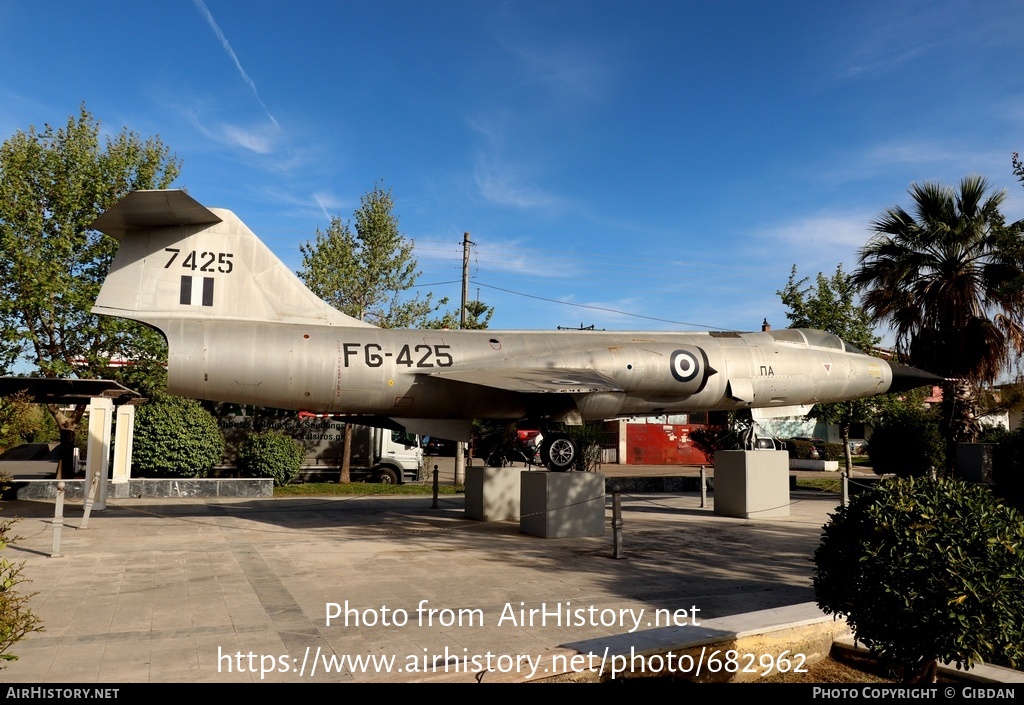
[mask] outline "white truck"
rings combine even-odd
[[[238,446],[252,431],[278,430],[294,438],[304,449],[304,462],[297,478],[304,481],[338,479],[344,448],[345,422],[337,418],[314,417],[301,418],[293,413],[233,405],[218,415],[218,422],[225,439],[225,464],[233,464]],[[350,479],[362,479],[389,484],[399,484],[417,479],[424,460],[420,437],[402,432],[353,424],[352,450],[350,456]]]
[[[367,476],[373,481],[388,484],[400,484],[410,480],[417,480],[423,463],[423,453],[419,437],[399,431],[357,425],[353,425],[353,438],[350,462],[353,479],[357,476]],[[341,459],[340,455],[332,463],[340,467]],[[340,435],[344,436],[343,428]]]

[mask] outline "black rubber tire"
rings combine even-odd
[[[553,434],[546,437],[541,448],[541,458],[544,465],[554,472],[564,472],[572,469],[578,454],[577,444],[565,434]]]
[[[386,467],[380,467],[375,474],[380,484],[400,484],[400,477],[397,471],[390,467],[384,466]]]

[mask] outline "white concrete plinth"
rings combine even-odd
[[[803,459],[791,459],[789,462],[789,469],[799,469],[820,471],[835,472],[839,470],[839,461]]]
[[[471,466],[466,468],[465,489],[465,513],[467,518],[486,521],[501,521],[518,519],[520,515],[520,478],[521,470],[517,468],[504,468]]]
[[[714,481],[714,515],[750,519],[757,519],[790,516],[789,475],[789,457],[787,451],[760,450],[756,451],[716,451],[715,456]]]
[[[602,474],[573,472],[521,472],[520,530],[525,533],[546,538],[571,538],[601,536],[605,535],[605,479]]]

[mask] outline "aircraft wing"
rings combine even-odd
[[[516,392],[531,393],[577,393],[616,392],[623,391],[622,387],[609,377],[595,370],[545,367],[541,368],[493,368],[462,368],[455,370],[446,370],[433,373],[436,377]]]

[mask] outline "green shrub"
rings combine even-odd
[[[276,486],[286,485],[300,469],[304,456],[301,447],[293,438],[276,431],[263,431],[251,435],[241,444],[237,456],[237,464],[244,475],[252,477],[272,477]]]
[[[804,460],[808,459],[823,460],[844,460],[845,456],[842,443],[831,443],[821,442],[815,443],[811,441],[790,438],[784,440],[790,458]]]
[[[580,472],[596,472],[601,463],[602,453],[602,443],[606,440],[607,434],[600,424],[585,424],[577,426],[566,426],[567,434],[577,445],[579,451],[573,463],[573,470]]]
[[[10,562],[6,557],[0,555],[0,668],[4,667],[6,661],[17,660],[17,656],[8,651],[11,647],[32,632],[44,631],[41,621],[28,607],[28,601],[34,595],[22,593],[18,586],[27,580],[20,575],[23,564]],[[15,520],[0,520],[0,551],[5,551],[9,542],[19,539],[11,533]],[[0,476],[0,489],[5,489],[9,478]]]
[[[867,453],[876,474],[894,474],[903,477],[928,475],[933,467],[940,471],[945,467],[945,443],[940,427],[936,412],[922,408],[897,408],[885,414],[874,428],[867,446]]]
[[[787,452],[788,452],[790,459],[801,460],[812,459],[815,451],[815,447],[812,442],[789,438],[784,440]],[[817,457],[813,457],[813,459],[820,459]]]
[[[903,478],[883,481],[833,514],[815,554],[814,586],[818,605],[825,613],[845,617],[858,640],[909,678],[913,674],[933,675],[936,658],[969,668],[975,661],[999,659],[1016,668],[1024,654],[1024,516],[1000,502],[984,487],[948,479]]]
[[[834,443],[828,442],[823,445],[824,451],[824,460],[835,461],[845,461],[844,445],[841,443]]]
[[[997,444],[1006,440],[1014,433],[1002,426],[986,424],[982,424],[982,429],[977,441],[979,443],[986,443]]]
[[[190,477],[205,477],[212,466],[221,461],[224,445],[223,439],[215,419],[194,400],[162,395],[139,407],[136,414],[133,444],[133,467],[141,474],[163,474]]]

